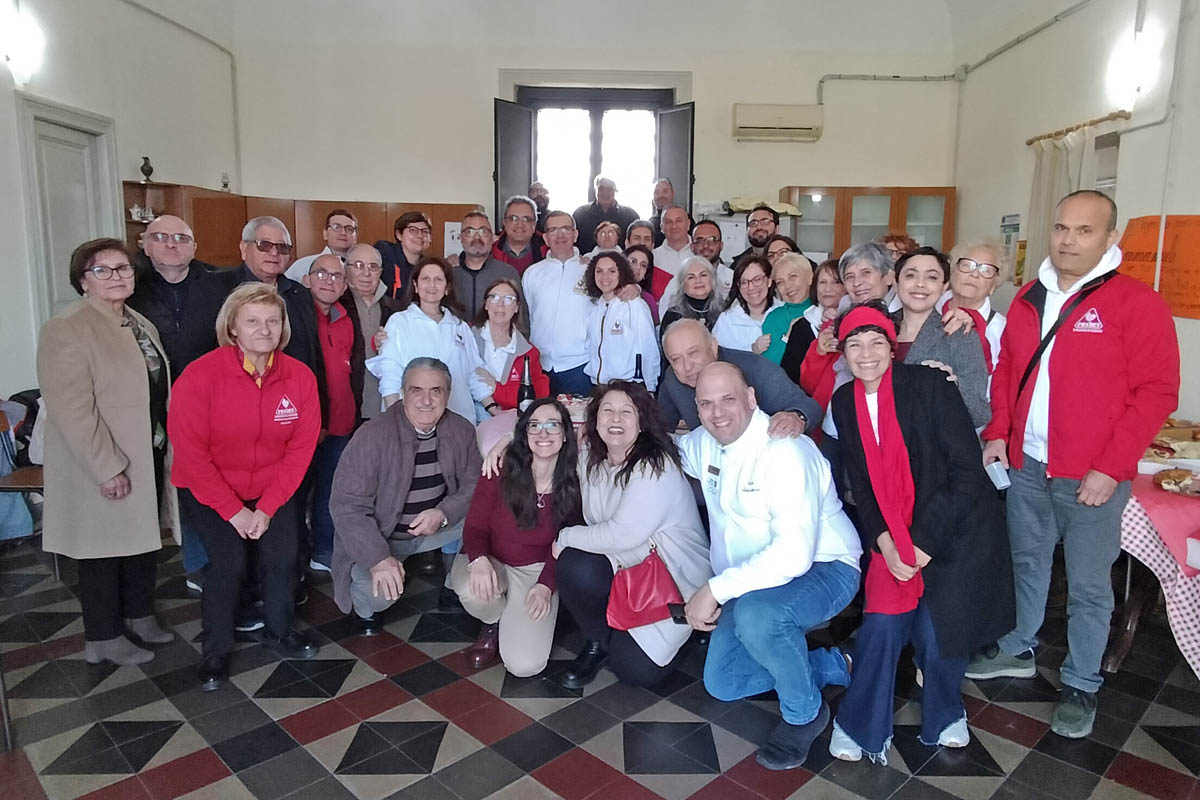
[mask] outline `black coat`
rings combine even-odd
[[[1015,604],[1010,547],[1002,502],[982,466],[981,448],[960,393],[941,371],[929,367],[894,364],[893,379],[896,412],[910,457],[915,491],[914,515],[911,530],[914,544],[932,557],[923,571],[925,586],[924,599],[930,612],[942,655],[966,657],[1015,627]],[[835,417],[844,460],[858,514],[860,532],[875,551],[877,537],[887,528],[872,491],[857,421],[852,381],[839,388],[832,397],[831,410]]]
[[[784,352],[781,358],[780,365],[792,380],[799,385],[802,364],[810,346],[816,339],[812,331],[812,327],[808,320],[802,316],[795,320],[790,330]]]
[[[393,299],[402,300],[409,285],[415,265],[409,263],[399,242],[391,242],[384,240],[374,242],[374,247],[378,250],[381,256],[382,275],[381,279],[388,288],[388,293]]]
[[[186,277],[179,284],[169,285],[153,268],[147,258],[138,267],[134,293],[127,301],[130,307],[150,320],[156,327],[169,362],[172,381],[195,359],[217,347],[215,321],[228,291],[219,275],[213,274],[211,266],[196,260],[190,263]]]

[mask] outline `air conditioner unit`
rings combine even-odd
[[[745,104],[733,105],[733,135],[737,141],[762,141],[813,142],[820,138],[823,128],[824,107],[820,105]]]

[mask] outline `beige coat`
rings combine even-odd
[[[132,555],[161,549],[160,513],[178,540],[177,509],[174,490],[166,480],[161,512],[156,492],[151,436],[149,381],[145,361],[131,330],[121,326],[122,318],[106,304],[84,297],[45,323],[40,332],[37,362],[39,381],[46,408],[45,449],[45,507],[43,523],[43,549],[78,559]],[[98,487],[123,471],[131,482],[131,493],[118,501],[103,498]],[[151,336],[157,347],[163,352],[156,329],[147,319],[130,310]]]

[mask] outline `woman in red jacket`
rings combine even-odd
[[[320,430],[321,414],[314,375],[305,365],[281,352],[291,334],[283,300],[272,286],[251,282],[236,289],[227,298],[216,320],[219,348],[192,362],[175,382],[167,430],[175,452],[171,478],[179,493],[182,515],[201,536],[209,556],[202,598],[204,641],[199,675],[203,691],[217,690],[228,678],[228,655],[233,643],[234,619],[246,564],[248,541],[259,547],[267,632],[263,644],[286,658],[312,658],[318,648],[290,627],[298,545],[296,492],[310,464]]]
[[[521,332],[515,323],[523,305],[519,286],[504,278],[493,282],[485,291],[485,302],[476,319],[473,328],[482,362],[476,373],[493,388],[492,401],[499,409],[485,408],[489,413],[498,410],[516,409],[518,405],[518,391],[527,368],[536,398],[548,397],[549,393],[549,380],[542,369],[538,351]]]

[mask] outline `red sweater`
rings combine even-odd
[[[321,426],[320,404],[313,372],[299,361],[277,351],[260,387],[243,366],[244,358],[237,345],[219,347],[189,364],[174,384],[167,428],[175,453],[170,479],[176,487],[189,489],[198,501],[214,509],[226,521],[243,508],[246,501],[258,499],[257,508],[272,517],[298,488],[310,464]]]
[[[1059,329],[1049,358],[1050,388],[1047,471],[1050,477],[1080,479],[1092,468],[1121,482],[1136,475],[1138,461],[1166,418],[1177,407],[1180,378],[1180,354],[1171,312],[1163,299],[1149,287],[1126,275],[1118,275],[1097,289],[1076,308]],[[1020,397],[1016,395],[1020,379],[1041,339],[1040,313],[1034,301],[1046,290],[1037,279],[1020,290],[1011,305],[991,386],[992,419],[981,435],[985,441],[1006,440],[1011,466],[1019,469],[1023,462],[1024,431],[1037,374],[1035,367]],[[1087,313],[1089,321],[1075,327]]]
[[[530,363],[530,371],[535,397],[540,399],[549,396],[549,380],[541,367],[539,351],[531,345],[529,350],[526,354],[515,357],[507,380],[502,383],[497,383],[493,393],[493,400],[503,409],[517,409],[517,402],[518,392],[523,374],[524,364],[527,359]]]
[[[799,378],[799,385],[824,410],[828,409],[836,381],[834,366],[840,354],[836,352],[825,354],[819,353],[817,349],[818,344],[817,340],[813,340],[802,362]]]
[[[558,528],[554,521],[552,494],[545,497],[545,506],[538,511],[537,525],[531,529],[520,529],[512,512],[504,500],[500,478],[484,477],[478,481],[463,528],[463,548],[469,560],[489,556],[506,565],[515,567],[541,563],[545,564],[537,581],[553,591],[555,587],[555,560],[551,555],[551,546],[558,534]]]
[[[322,351],[328,397],[328,409],[327,432],[333,436],[344,436],[353,433],[358,415],[358,402],[351,384],[351,354],[357,334],[353,321],[340,303],[333,303],[328,314],[316,307],[318,338]]]
[[[507,235],[503,232],[493,244],[492,256],[498,260],[511,265],[516,269],[518,273],[523,273],[529,266],[542,260],[546,257],[548,250],[541,235],[535,233],[529,246],[525,253],[519,256],[512,255],[506,248]]]

